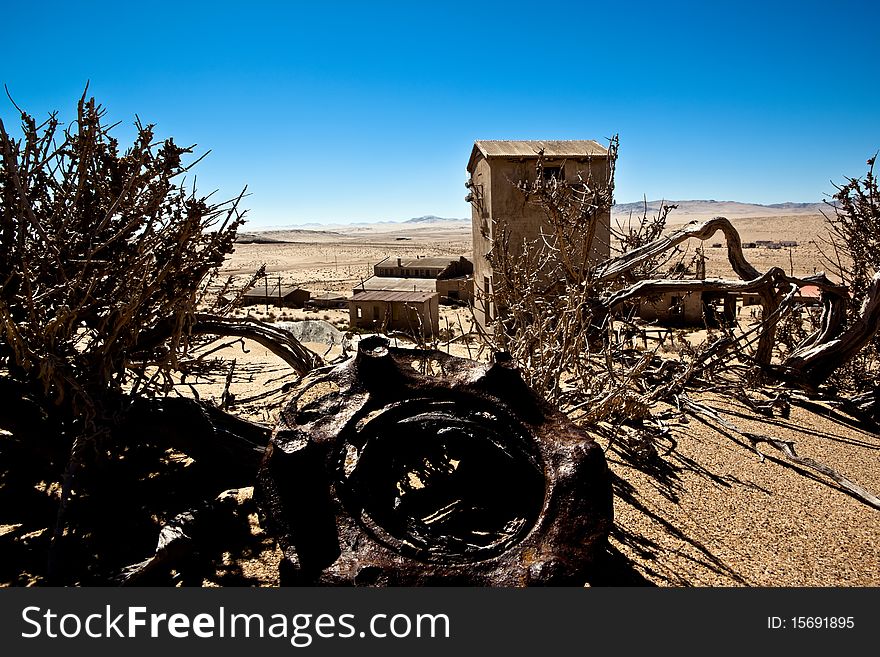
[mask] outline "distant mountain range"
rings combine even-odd
[[[678,206],[670,216],[689,217],[698,215],[708,217],[716,216],[737,217],[763,217],[801,215],[816,215],[829,210],[829,205],[823,202],[789,202],[765,205],[732,201],[700,200],[656,200],[647,202],[648,214],[656,214],[664,204]],[[612,209],[612,214],[620,218],[631,213],[635,216],[641,215],[645,210],[645,201],[617,204]]]
[[[432,215],[427,215],[422,217],[412,218],[403,222],[408,224],[419,223],[455,222],[466,221],[470,221],[470,218],[445,218]]]
[[[803,215],[814,215],[829,211],[828,203],[820,202],[789,202],[765,205],[761,204],[732,201],[700,200],[681,200],[677,201],[655,200],[647,203],[649,213],[656,213],[662,205],[678,205],[673,214],[680,216],[703,215],[708,217],[720,215],[736,217]],[[376,222],[386,223],[420,224],[470,221],[470,218],[446,218],[433,215],[428,215],[399,222]],[[614,215],[641,214],[645,207],[644,201],[618,204],[611,209]]]
[[[766,205],[733,201],[701,200],[654,200],[646,202],[649,217],[657,213],[663,204],[679,206],[670,214],[669,220],[672,225],[698,219],[705,219],[717,216],[724,216],[729,218],[770,217],[818,215],[829,211],[830,206],[823,202],[789,202]],[[453,228],[453,224],[471,222],[470,218],[449,218],[431,214],[400,221],[391,220],[348,222],[314,222],[252,230],[253,232],[240,235],[238,242],[264,242],[279,241],[278,237],[272,236],[272,232],[284,232],[286,236],[281,241],[291,238],[290,232],[314,233],[322,229],[329,229],[345,232],[352,230],[368,230],[381,227],[385,231],[394,230],[394,226],[416,228],[433,224],[440,224]],[[631,214],[634,219],[641,216],[645,209],[644,201],[619,203],[612,208],[612,216],[622,220]]]

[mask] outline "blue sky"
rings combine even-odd
[[[834,190],[830,181],[864,174],[866,161],[880,146],[880,80],[878,74],[880,2],[567,2],[485,2],[187,3],[52,2],[6,5],[2,78],[18,104],[39,118],[54,109],[68,119],[85,84],[119,126],[120,139],[130,135],[134,114],[157,125],[157,134],[213,152],[196,168],[199,190],[232,197],[246,184],[251,194],[245,201],[252,228],[311,222],[399,220],[421,215],[470,216],[464,198],[465,167],[474,139],[605,139],[618,132],[621,142],[616,198],[620,202],[659,198],[735,200],[764,203],[819,200]],[[18,126],[14,108],[2,98],[0,116],[9,130]]]

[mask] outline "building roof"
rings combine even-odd
[[[267,296],[272,298],[285,297],[293,292],[300,291],[308,293],[308,291],[303,288],[295,286],[282,286],[279,295],[279,287],[278,283],[268,286],[268,293],[265,284],[258,283],[243,294],[244,297],[258,297],[262,298]]]
[[[372,301],[401,302],[422,303],[434,297],[438,297],[437,292],[401,291],[377,290],[366,290],[368,291],[358,293],[348,301]]]
[[[432,278],[415,278],[385,277],[373,276],[354,287],[354,294],[360,294],[364,291],[376,291],[380,290],[393,291],[407,291],[432,292],[436,290],[436,279]]]
[[[325,290],[321,291],[318,291],[311,295],[311,300],[322,300],[326,301],[331,300],[345,300],[348,298],[346,293],[335,291],[330,291]]]
[[[812,285],[805,285],[800,288],[799,293],[798,293],[800,297],[805,298],[820,298],[822,291],[818,286]]]
[[[478,153],[487,158],[498,157],[509,157],[537,159],[539,151],[543,148],[545,157],[549,159],[568,158],[603,157],[607,156],[607,149],[594,140],[476,140],[468,164],[470,171]]]
[[[405,259],[401,258],[399,267],[406,268],[445,268],[454,263],[457,263],[463,260],[469,262],[464,256],[453,256],[422,257]],[[376,267],[398,267],[397,260],[387,257],[375,264]]]
[[[402,261],[402,266],[413,268],[444,268],[459,260],[458,258],[451,256],[445,257],[429,257],[413,259]]]

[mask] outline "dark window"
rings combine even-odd
[[[490,279],[488,276],[484,276],[484,281],[483,279],[484,287],[483,291],[484,293],[484,298],[483,302],[484,308],[484,312],[487,320],[491,319],[491,307],[490,302],[488,296],[491,292],[490,287]]]
[[[563,167],[559,166],[560,167],[543,167],[543,177],[544,181],[548,181],[552,178],[554,178],[558,181],[563,181]]]

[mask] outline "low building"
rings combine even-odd
[[[435,279],[425,278],[412,278],[372,276],[358,284],[353,290],[354,295],[369,291],[401,291],[424,292],[435,292],[437,288]]]
[[[418,337],[431,337],[439,332],[439,295],[435,292],[403,291],[378,291],[363,291],[355,295],[348,300],[351,327],[372,330],[377,332],[400,331]]]
[[[435,279],[440,278],[450,278],[473,275],[473,264],[463,256],[457,258],[450,256],[440,257],[418,257],[414,259],[407,259],[397,258],[393,261],[389,256],[374,266],[374,275],[378,277],[423,278]]]
[[[311,294],[308,290],[293,286],[283,286],[278,283],[273,285],[262,282],[258,282],[254,287],[245,292],[242,298],[242,306],[263,304],[281,307],[288,307],[301,308],[308,302]]]
[[[309,300],[308,305],[315,308],[329,309],[340,308],[345,308],[348,304],[348,298],[343,293],[335,291],[320,291],[313,294]]]
[[[701,325],[710,327],[729,326],[735,323],[737,297],[721,293],[713,293],[698,291],[676,291],[645,297],[640,300],[639,317],[648,322],[654,321],[662,325],[671,325],[688,326]]]
[[[369,291],[401,291],[424,292],[437,292],[440,297],[458,301],[469,302],[473,300],[473,278],[469,276],[433,279],[425,278],[406,278],[373,276],[359,283],[353,290],[353,296]]]

